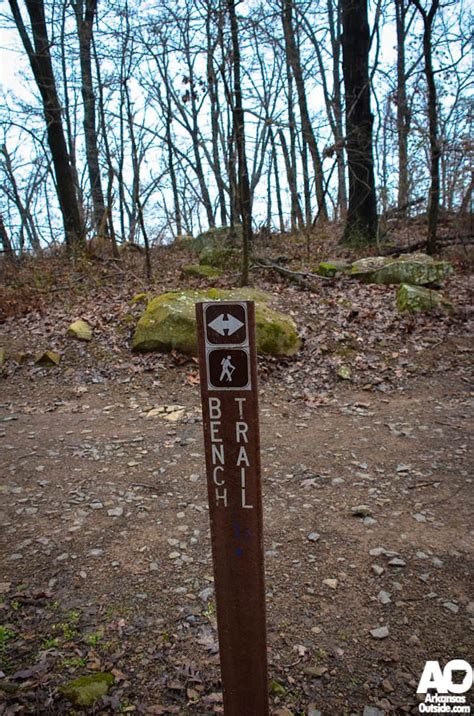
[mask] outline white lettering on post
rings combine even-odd
[[[243,418],[243,403],[247,402],[246,401],[246,398],[235,398],[235,401],[238,403],[239,417],[241,421]]]
[[[221,416],[221,399],[214,397],[209,397],[209,412],[211,420],[220,420]]]
[[[245,468],[241,468],[241,505],[243,509],[253,509],[253,505],[247,504],[246,503],[246,475]]]
[[[248,424],[244,422],[238,421],[236,423],[236,442],[238,443],[242,442],[248,443],[248,438],[247,434],[248,430]]]
[[[218,505],[221,500],[226,508],[228,506],[227,499],[227,489],[228,488],[224,487],[221,495],[219,492],[219,488],[216,488],[215,492],[216,500],[216,505]]]
[[[217,472],[219,471],[223,472],[224,468],[220,466],[216,466],[213,470],[213,481],[215,485],[220,486],[225,485],[225,480],[218,480],[217,477]]]
[[[249,467],[250,463],[248,457],[245,447],[241,446],[240,448],[239,455],[238,454],[236,465],[239,466],[243,463],[245,463],[245,465]]]
[[[220,421],[210,421],[210,436],[211,442],[214,442],[221,443],[223,439],[218,436],[218,432],[220,428]]]
[[[211,444],[211,454],[212,464],[215,465],[219,463],[223,466],[225,464],[224,453],[224,445],[217,445]]]

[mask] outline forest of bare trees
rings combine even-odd
[[[252,232],[263,227],[278,231],[307,231],[327,221],[340,221],[344,243],[369,243],[379,240],[381,219],[393,210],[403,217],[419,211],[427,216],[429,251],[436,249],[437,223],[442,212],[468,211],[472,189],[469,100],[468,17],[462,1],[442,3],[437,0],[275,0],[266,1],[188,0],[155,4],[114,0],[10,0],[1,17],[3,56],[8,62],[0,120],[0,233],[3,252],[12,256],[64,244],[73,255],[94,237],[100,237],[115,256],[121,243],[154,245],[216,226],[243,224],[244,252],[250,252]]]

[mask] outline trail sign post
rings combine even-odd
[[[225,716],[268,716],[268,691],[261,493],[257,378],[254,304],[250,301],[236,302],[212,302],[196,304],[204,436],[219,644]]]

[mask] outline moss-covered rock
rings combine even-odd
[[[360,259],[352,264],[351,275],[365,283],[388,284],[398,284],[405,283],[411,285],[419,285],[438,284],[452,271],[452,267],[448,262],[436,260],[426,254],[418,253],[395,258],[385,257],[371,257]]]
[[[132,351],[169,351],[175,349],[187,354],[197,355],[197,347],[195,311],[195,303],[201,301],[236,300],[254,300],[256,305],[256,318],[257,350],[261,353],[273,355],[293,355],[300,349],[300,342],[294,321],[290,317],[269,308],[267,304],[272,297],[259,290],[248,288],[230,290],[211,289],[207,291],[192,291],[170,292],[157,297],[150,301],[136,328],[132,341]]]
[[[334,277],[338,273],[344,272],[348,271],[351,267],[351,263],[347,261],[335,259],[330,259],[326,261],[321,261],[315,269],[314,272],[318,275],[326,277]]]
[[[90,326],[85,320],[79,319],[70,325],[67,332],[69,335],[73,336],[79,340],[84,341],[90,341],[92,338],[92,330]]]
[[[453,304],[441,294],[439,292],[419,286],[415,286],[403,284],[398,287],[396,301],[397,307],[401,312],[408,311],[412,312],[427,311],[438,309],[449,312],[453,312]]]
[[[182,272],[184,275],[199,278],[204,278],[211,279],[218,278],[223,274],[220,270],[212,266],[204,264],[192,264],[190,265],[186,265],[182,267]]]
[[[232,227],[218,227],[212,228],[200,234],[186,243],[186,247],[198,255],[200,264],[221,268],[238,268],[240,261],[240,248],[242,244],[242,225],[236,225]]]
[[[130,301],[131,304],[134,305],[138,303],[147,303],[150,298],[150,294],[147,292],[142,292],[135,294]]]
[[[57,352],[50,350],[46,350],[46,351],[38,353],[35,358],[35,363],[42,367],[55,367],[60,364],[61,356]]]
[[[106,695],[111,687],[114,683],[114,677],[111,673],[103,672],[80,677],[71,681],[58,689],[74,706],[85,707],[91,706],[99,699]]]
[[[233,227],[224,226],[211,228],[197,236],[197,241],[201,242],[202,245],[207,245],[211,244],[216,245],[221,245],[227,243],[236,245],[240,245],[243,235],[243,230],[242,225],[236,223]]]
[[[202,265],[218,268],[228,268],[237,269],[240,263],[240,255],[238,250],[231,246],[224,245],[220,246],[207,246],[199,253],[199,264]]]

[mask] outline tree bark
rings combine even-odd
[[[318,212],[318,216],[323,220],[327,220],[327,211],[325,198],[322,162],[309,115],[299,48],[296,41],[293,25],[292,10],[294,0],[283,0],[283,12],[282,16],[287,57],[294,77],[297,91],[303,137],[309,148],[313,164]]]
[[[428,94],[428,114],[430,157],[430,186],[428,202],[428,224],[427,253],[432,254],[436,252],[437,244],[437,231],[440,196],[440,159],[441,153],[438,138],[438,127],[437,94],[432,58],[432,29],[435,16],[439,6],[439,0],[432,0],[431,7],[427,13],[418,0],[410,0],[417,9],[422,18],[424,27],[423,38],[423,53]]]
[[[252,238],[252,215],[251,196],[245,148],[245,129],[240,70],[241,59],[239,42],[238,25],[235,8],[235,0],[228,0],[227,4],[230,22],[232,46],[232,64],[234,84],[233,119],[233,126],[238,159],[238,187],[240,211],[242,220],[243,242],[243,253],[241,283],[242,287],[248,285],[249,273],[249,263]]]
[[[369,243],[375,241],[377,230],[377,219],[372,137],[373,125],[373,116],[370,109],[369,60],[370,38],[367,11],[367,0],[342,0],[342,25],[343,71],[346,107],[346,143],[349,177],[349,203],[343,237],[343,243]]]
[[[83,120],[87,165],[92,199],[94,227],[97,235],[103,230],[107,236],[106,210],[103,192],[99,160],[98,142],[96,124],[96,111],[92,72],[92,42],[93,26],[97,5],[97,0],[80,0],[72,3],[76,18],[77,31],[79,42],[83,106],[84,115]]]
[[[409,202],[408,152],[408,138],[410,126],[410,113],[407,100],[406,83],[405,51],[406,25],[405,21],[407,9],[406,0],[395,0],[397,44],[397,124],[398,150],[398,168],[399,172],[398,191],[398,208],[404,216]]]
[[[61,107],[57,91],[50,52],[50,42],[47,31],[43,0],[24,0],[30,21],[33,43],[31,41],[23,21],[17,0],[8,0],[19,33],[33,72],[34,77],[42,98],[44,115],[46,121],[48,142],[52,157],[56,181],[56,189],[64,225],[66,244],[70,252],[74,254],[85,245],[85,230],[81,220],[79,207],[61,119]]]

